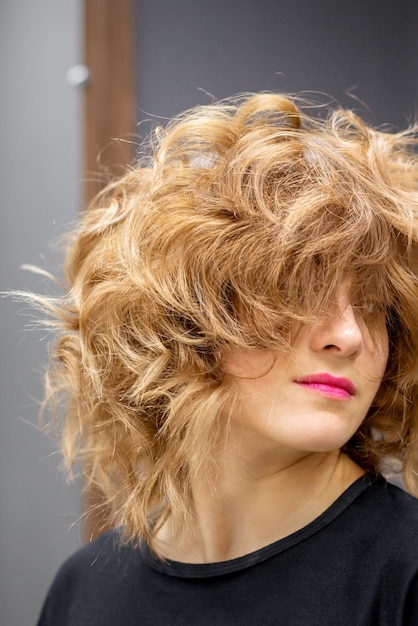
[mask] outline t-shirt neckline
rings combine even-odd
[[[148,565],[161,573],[180,578],[206,578],[223,575],[235,572],[251,567],[268,559],[292,547],[316,533],[329,524],[348,508],[351,503],[364,491],[378,480],[384,480],[380,477],[376,477],[371,474],[365,474],[352,483],[324,512],[307,525],[291,534],[257,550],[239,557],[227,561],[204,563],[193,563],[181,562],[168,559],[162,560],[155,556],[147,545],[142,546],[144,558]]]

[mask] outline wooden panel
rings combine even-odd
[[[134,0],[84,0],[84,46],[85,54],[84,63],[89,71],[89,79],[84,91],[84,132],[83,136],[84,164],[84,202],[85,206],[113,175],[120,174],[126,164],[132,160],[135,152],[136,110],[135,87]],[[97,509],[104,501],[98,490],[90,490],[85,494],[83,506],[85,515],[83,529],[84,539],[89,542],[109,527],[106,510]]]
[[[85,200],[89,201],[106,181],[105,170],[112,175],[121,172],[121,166],[132,160],[134,153],[134,144],[130,143],[134,138],[136,119],[134,55],[134,0],[85,0],[85,63],[91,75],[85,90],[84,109],[84,166],[86,178],[85,191]]]

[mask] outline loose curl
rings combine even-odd
[[[206,466],[222,442],[227,422],[224,413],[232,392],[222,367],[222,353],[228,346],[290,350],[295,329],[314,322],[328,304],[341,280],[349,278],[355,305],[363,307],[366,318],[372,301],[386,308],[390,339],[389,362],[380,390],[362,425],[343,450],[365,469],[376,473],[386,457],[397,458],[402,465],[406,487],[418,494],[417,459],[418,286],[416,264],[418,200],[418,161],[415,151],[417,127],[395,134],[370,128],[350,110],[318,110],[322,117],[309,115],[307,104],[291,96],[262,93],[191,110],[155,132],[147,155],[94,199],[69,240],[65,269],[69,290],[63,298],[44,302],[55,317],[58,334],[47,379],[47,403],[65,398],[67,409],[62,431],[63,450],[69,464],[79,461],[90,486],[100,487],[114,515],[114,522],[123,525],[129,540],[145,539],[152,546],[156,527],[170,515],[179,525],[187,525],[193,506],[190,490],[191,479]]]

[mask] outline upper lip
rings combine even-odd
[[[299,378],[294,382],[305,384],[324,384],[340,388],[345,390],[351,395],[355,395],[355,386],[350,379],[342,377],[336,377],[328,373],[318,373]]]

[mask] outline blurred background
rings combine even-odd
[[[190,107],[240,92],[261,90],[325,92],[361,114],[371,124],[402,128],[416,115],[418,99],[418,3],[414,0],[352,0],[338,3],[333,0],[133,0],[0,0],[0,101],[1,157],[0,180],[0,290],[21,289],[45,292],[52,289],[46,280],[21,269],[23,263],[35,264],[59,275],[60,256],[55,243],[100,186],[97,159],[113,173],[134,156],[137,137],[149,133],[151,119],[158,122]],[[94,530],[77,521],[88,503],[81,498],[79,480],[68,486],[60,469],[60,457],[53,442],[44,437],[37,424],[38,405],[42,395],[41,381],[47,358],[48,334],[36,327],[26,305],[1,298],[0,537],[0,624],[7,626],[34,625],[44,597],[59,564]]]

